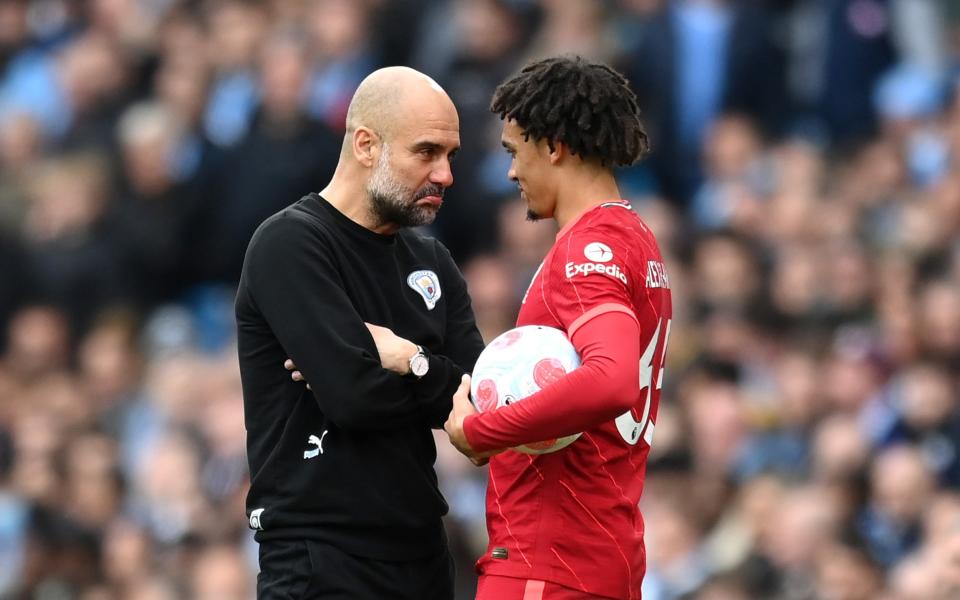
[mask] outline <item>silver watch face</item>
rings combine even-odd
[[[410,362],[411,373],[418,377],[421,377],[427,373],[429,365],[427,357],[422,354],[418,354],[413,357]]]

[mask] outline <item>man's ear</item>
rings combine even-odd
[[[379,136],[372,130],[366,127],[360,126],[354,131],[352,139],[352,148],[355,159],[360,163],[368,168],[374,165],[376,160],[379,155],[381,142]]]
[[[554,140],[552,143],[547,145],[548,156],[552,165],[557,165],[565,158],[569,155],[569,149],[567,145],[562,142]]]

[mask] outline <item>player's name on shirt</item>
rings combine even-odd
[[[661,288],[670,289],[669,278],[662,262],[651,260],[649,260],[646,281],[646,288]]]

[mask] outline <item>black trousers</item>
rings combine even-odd
[[[257,600],[454,600],[454,561],[448,550],[423,559],[407,561],[386,561],[353,556],[325,543],[309,540],[276,540],[261,543],[259,551],[260,572],[257,579]]]

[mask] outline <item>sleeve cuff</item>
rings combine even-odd
[[[631,309],[619,303],[607,303],[595,307],[574,320],[567,329],[568,338],[572,340],[576,332],[585,324],[594,318],[609,312],[621,312],[628,315],[636,322],[638,322],[637,317]]]

